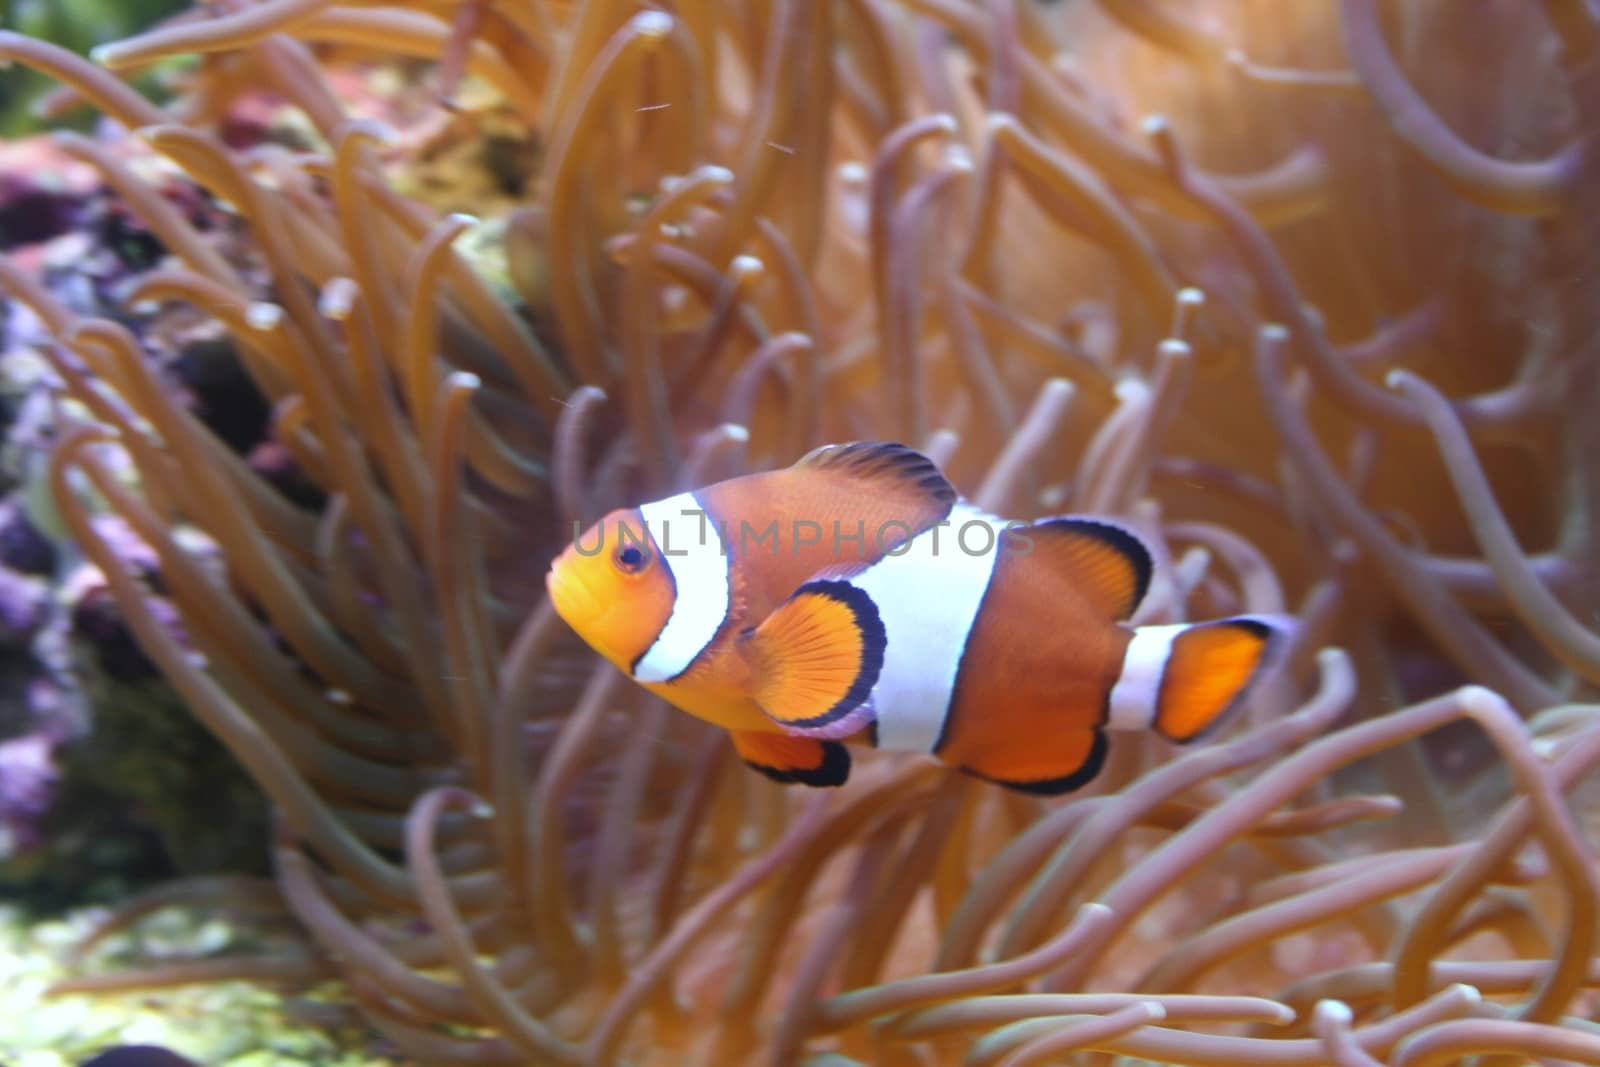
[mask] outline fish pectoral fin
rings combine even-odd
[[[1105,761],[1108,745],[1104,731],[1097,727],[1075,727],[1050,732],[1047,736],[1022,737],[1003,745],[990,746],[963,759],[959,766],[966,773],[1017,791],[1044,796],[1061,795],[1082,788],[1097,776]]]
[[[755,679],[752,696],[763,712],[787,733],[836,740],[859,731],[872,719],[870,696],[882,667],[886,633],[876,606],[866,592],[841,580],[819,580],[805,583],[758,626],[741,636],[741,648]]]
[[[797,735],[753,730],[730,730],[730,735],[742,761],[773,780],[786,784],[802,784],[814,787],[832,787],[844,784],[848,778],[851,765],[850,753],[842,743]]]
[[[1294,624],[1291,618],[1272,616],[1241,616],[1193,625],[1175,636],[1160,682],[1153,725],[1162,736],[1179,744],[1195,740],[1226,719],[1229,712],[1239,705],[1251,684],[1261,675],[1288,642]]]
[[[1145,595],[1154,571],[1151,554],[1137,535],[1119,524],[1096,518],[1065,516],[1036,521],[1016,533],[1033,543],[1029,553],[1048,567],[1072,575],[1096,610],[1109,620],[1121,620],[1130,617]]]

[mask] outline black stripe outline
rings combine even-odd
[[[735,614],[734,607],[737,598],[734,559],[724,543],[722,553],[726,561],[728,599],[722,620],[710,639],[696,653],[684,668],[663,682],[649,684],[671,684],[686,676],[725,635]],[[676,577],[665,554],[661,551],[648,527],[643,521],[641,512],[641,524],[650,540],[673,588],[673,607],[648,646],[630,664],[630,676],[635,675],[639,664],[655,645],[676,611],[678,591]],[[714,516],[704,500],[695,492],[690,494],[703,515],[702,522],[708,522],[715,536],[721,539],[720,520]]]
[[[1056,796],[1072,792],[1085,786],[1100,773],[1107,757],[1108,743],[1105,732],[1096,727],[1090,752],[1079,768],[1068,774],[1057,778],[1031,781],[1013,781],[986,775],[965,767],[961,768],[964,772],[981,779],[1016,791],[1039,796]]]
[[[938,735],[930,752],[937,756],[948,742],[956,710],[960,705],[961,690],[968,666],[968,651],[974,632],[983,620],[988,598],[1000,567],[1005,564],[1007,557],[1003,552],[995,556],[971,622],[963,639],[956,672],[952,681]]]

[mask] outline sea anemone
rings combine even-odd
[[[311,940],[305,949],[176,971],[90,976],[64,989],[234,974],[343,979],[363,1018],[412,1058],[455,1063],[968,1063],[1439,1064],[1479,1055],[1600,1063],[1586,992],[1600,982],[1591,770],[1600,758],[1600,582],[1596,236],[1594,15],[1584,2],[1452,4],[960,0],[364,4],[271,0],[198,10],[96,55],[117,69],[199,51],[187,94],[160,110],[96,66],[33,40],[0,35],[0,55],[49,71],[233,209],[247,240],[229,257],[93,141],[72,140],[178,261],[137,280],[129,307],[179,300],[219,319],[273,412],[272,435],[321,493],[291,502],[169,395],[127,324],[78,316],[9,264],[0,287],[44,319],[69,415],[49,476],[63,522],[106,577],[148,656],[257,780],[277,811],[276,886]],[[539,575],[575,527],[614,505],[789,461],[828,440],[877,437],[924,446],[979,505],[1017,516],[1076,510],[1121,515],[1160,548],[1160,579],[1138,622],[1293,609],[1304,624],[1283,679],[1257,695],[1236,734],[1185,752],[1125,740],[1091,788],[1063,801],[1024,800],[913,757],[867,756],[841,791],[785,790],[741,768],[721,734],[649,698],[578,648],[541,597]],[[523,204],[500,221],[511,302],[452,248],[470,222],[403,195],[404,140],[349,111],[326,74],[391,53],[435,58],[441,101],[475,78],[501,96],[535,153]],[[242,95],[267,90],[304,114],[318,144],[224,143],[216,125]],[[182,633],[150,610],[147,591],[92,522],[101,506],[119,515],[154,551]],[[212,881],[169,890],[157,903],[225,901],[229,889]],[[225,564],[203,567],[177,530],[201,531]]]

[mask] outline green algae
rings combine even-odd
[[[45,996],[50,985],[70,975],[66,962],[69,951],[104,915],[104,909],[86,909],[58,919],[31,922],[20,909],[0,904],[0,1061],[8,1067],[70,1067],[109,1045],[154,1043],[211,1067],[265,1067],[276,1064],[303,1064],[318,1067],[399,1067],[406,1062],[378,1055],[376,1038],[359,1027],[325,1029],[297,1017],[283,992],[246,982],[218,982],[160,990]],[[195,955],[224,951],[247,935],[214,918],[175,909],[145,921],[137,932],[109,940],[95,967],[113,970],[129,954]],[[326,993],[336,1002],[337,990]]]
[[[0,0],[0,28],[13,30],[56,43],[82,53],[97,44],[115,40],[187,8],[187,0]],[[0,136],[20,136],[39,131],[40,124],[30,110],[33,101],[53,83],[43,77],[19,68],[0,72]],[[156,78],[138,79],[141,87],[156,87]]]

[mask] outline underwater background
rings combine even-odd
[[[180,0],[8,0],[0,9],[0,26],[82,53],[97,45],[106,43],[148,26],[186,7]],[[10,67],[0,73],[0,132],[9,137],[25,137],[39,132],[46,122],[33,106],[39,96],[52,87],[50,78],[24,67]],[[151,84],[152,91],[160,92],[160,84]]]
[[[217,0],[205,3],[12,0],[0,12],[0,1063],[158,1067],[161,1048],[204,1064],[1308,1064],[1599,1063],[1600,764],[1600,17],[1587,1],[1367,0]],[[793,461],[825,442],[897,439],[926,451],[973,502],[1004,515],[1105,514],[1136,529],[1159,557],[1140,625],[1279,611],[1301,621],[1285,667],[1222,735],[1190,748],[1119,735],[1102,775],[1070,798],[1024,798],[917,757],[858,751],[850,784],[832,791],[779,786],[742,765],[721,731],[666,706],[594,656],[549,608],[543,574],[576,529],[613,508]]]

